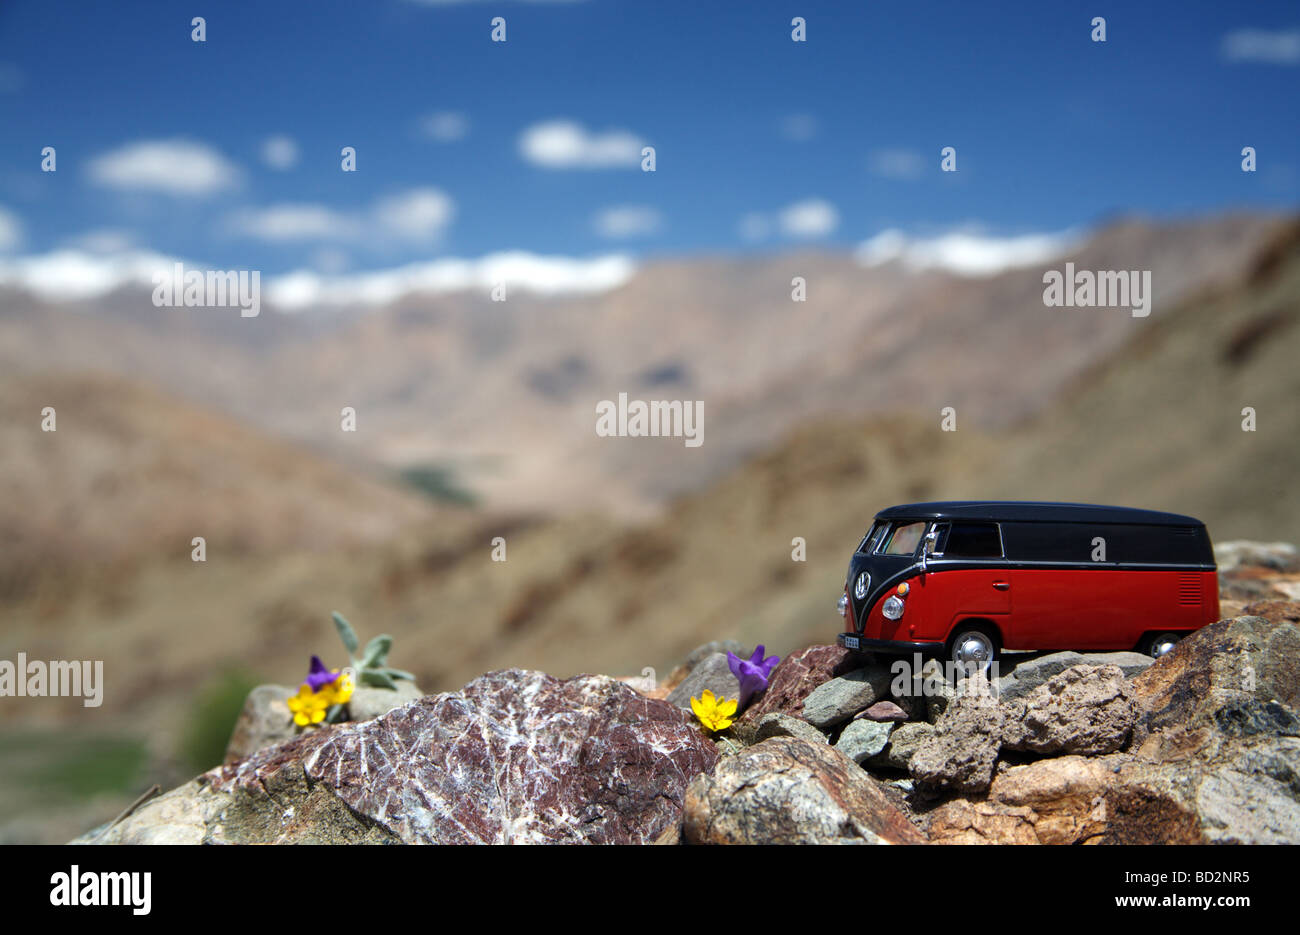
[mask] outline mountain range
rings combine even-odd
[[[659,670],[706,640],[731,638],[781,654],[831,637],[847,557],[877,509],[915,499],[972,498],[1085,500],[1176,510],[1204,518],[1215,538],[1300,539],[1300,502],[1293,494],[1300,381],[1300,221],[1231,216],[1161,225],[1128,221],[1107,227],[1068,254],[1081,269],[1152,269],[1155,298],[1149,319],[1119,309],[1045,308],[1041,276],[1068,258],[979,278],[826,255],[651,263],[615,292],[573,299],[410,296],[386,308],[243,318],[152,308],[124,291],[92,306],[50,305],[12,291],[0,298],[0,461],[9,495],[0,509],[0,657],[104,659],[106,688],[97,723],[141,733],[158,752],[174,749],[196,692],[229,669],[292,683],[313,653],[340,664],[329,611],[343,611],[364,635],[392,634],[394,661],[429,691],[454,689],[482,672],[517,665],[558,674]],[[705,444],[690,449],[674,438],[599,438],[593,430],[595,402],[618,394],[704,400]],[[74,699],[7,699],[12,724],[45,725],[83,716]],[[426,496],[410,471],[444,467],[472,497]],[[341,407],[356,407],[358,432],[340,432]],[[808,301],[790,301],[793,277],[805,277]],[[56,409],[57,431],[40,431],[44,407]],[[206,562],[192,561],[193,537],[205,538]],[[1255,431],[1242,431],[1245,408],[1254,411]],[[955,431],[945,431],[945,406],[955,410]],[[499,536],[507,560],[492,561]]]

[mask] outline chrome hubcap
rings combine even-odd
[[[993,648],[990,641],[984,634],[972,632],[963,634],[954,644],[954,659],[958,662],[967,665],[981,666],[991,661]]]

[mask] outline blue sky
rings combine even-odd
[[[4,0],[0,13],[0,258],[62,250],[142,250],[267,271],[357,272],[442,257],[479,257],[506,249],[575,257],[685,255],[822,246],[850,248],[890,227],[925,236],[960,228],[1015,235],[1085,227],[1118,214],[1173,216],[1237,208],[1292,209],[1300,202],[1300,8],[1291,3],[829,3],[801,1],[712,4],[618,0],[418,2],[414,0],[196,3]],[[643,144],[657,148],[657,172],[641,172],[634,156]],[[356,146],[358,172],[341,173],[339,150]],[[1258,150],[1259,172],[1240,172],[1240,149]],[[506,17],[507,43],[490,42],[490,19]],[[957,173],[939,171],[943,146],[957,148]],[[190,41],[193,15],[206,15],[206,43]],[[57,173],[39,171],[44,146],[57,149]],[[807,43],[790,41],[793,16],[807,19]],[[1107,42],[1089,39],[1095,15],[1106,16]]]

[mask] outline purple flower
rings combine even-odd
[[[774,655],[764,659],[765,646],[759,645],[749,659],[743,659],[731,652],[727,652],[728,662],[731,670],[740,683],[740,693],[739,706],[743,708],[752,696],[765,690],[771,673],[779,661],[779,657]]]
[[[311,666],[305,682],[310,686],[313,692],[318,692],[322,687],[335,681],[338,677],[339,673],[326,668],[318,656],[312,655],[311,660]]]

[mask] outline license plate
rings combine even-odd
[[[855,649],[860,649],[860,642],[858,636],[848,635],[843,635],[841,638],[843,645],[847,648],[857,650]]]

